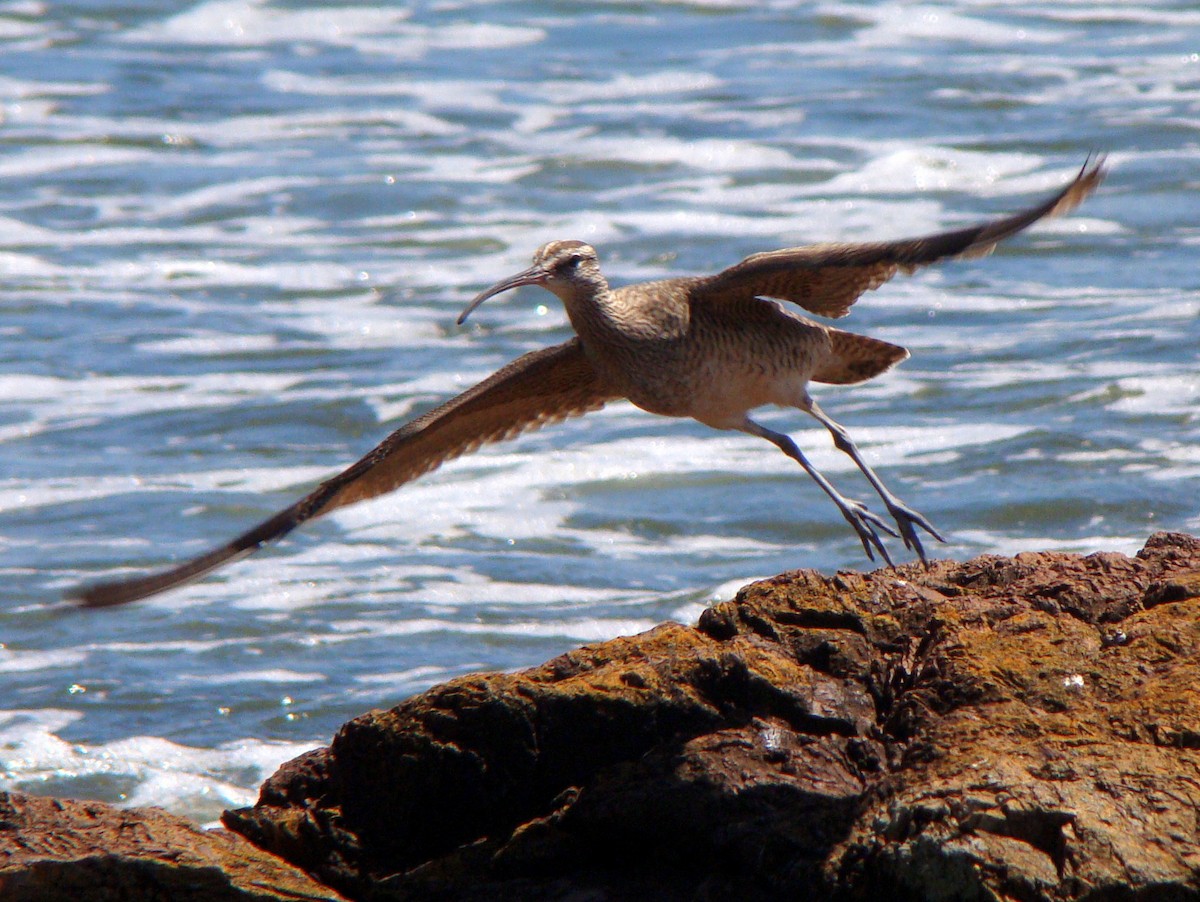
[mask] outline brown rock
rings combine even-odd
[[[356,897],[376,899],[879,899],[1162,900],[1200,899],[1200,540],[1159,533],[1137,556],[1036,553],[827,578],[806,570],[748,586],[732,601],[707,610],[696,629],[673,625],[575,651],[526,672],[465,677],[345,725],[330,747],[292,761],[265,784],[256,807],[226,814],[226,825]]]
[[[170,900],[176,902],[277,902],[281,900],[339,900],[343,897],[227,830],[205,831],[186,820],[156,808],[120,809],[98,802],[81,802],[0,792],[0,898],[6,902],[116,902],[139,900]]]

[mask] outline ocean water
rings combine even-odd
[[[165,565],[233,537],[358,457],[400,424],[524,353],[570,334],[552,295],[530,288],[489,301],[463,329],[453,319],[475,291],[526,266],[535,247],[552,237],[590,240],[614,284],[719,269],[756,251],[814,241],[900,238],[1012,211],[1062,186],[1092,152],[1108,152],[1111,178],[1079,211],[1010,241],[989,259],[948,264],[872,291],[840,325],[910,347],[912,359],[866,385],[813,389],[892,488],[947,535],[931,553],[955,558],[1032,549],[1135,551],[1155,529],[1200,530],[1200,14],[1192,0],[1012,2],[454,2],[357,5],[275,0],[0,3],[0,409],[0,787],[166,807],[205,821],[254,799],[258,784],[286,759],[327,742],[342,721],[468,671],[526,667],[574,647],[676,619],[687,622],[750,579],[790,568],[869,567],[854,534],[802,471],[766,442],[645,414],[624,403],[475,454],[378,501],[342,511],[187,589],[119,610],[80,612],[59,601],[71,585]],[[870,500],[870,490],[816,422],[792,410],[761,415],[792,436],[846,493]]]

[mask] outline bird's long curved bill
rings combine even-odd
[[[459,316],[456,321],[458,325],[462,325],[473,311],[486,300],[496,295],[520,286],[538,284],[544,284],[547,277],[546,271],[540,266],[535,265],[515,275],[496,283],[479,294],[474,298]]]

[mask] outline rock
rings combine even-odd
[[[227,830],[205,831],[189,821],[155,808],[121,809],[99,802],[82,802],[0,792],[0,898],[7,902],[121,902],[125,900],[170,900],[176,902],[276,902],[280,900],[339,900],[343,897]]]
[[[1200,540],[1158,533],[1138,555],[1031,553],[827,577],[800,570],[752,585],[704,614],[696,628],[667,624],[641,635],[578,649],[523,673],[463,677],[345,725],[329,747],[291,761],[264,785],[256,807],[226,813],[225,825],[355,898],[490,900],[792,899],[1071,900],[1200,900]]]

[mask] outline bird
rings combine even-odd
[[[1071,211],[1097,188],[1107,173],[1103,157],[1089,157],[1073,179],[1050,198],[1011,215],[972,226],[909,239],[860,243],[820,243],[756,253],[713,275],[677,277],[612,288],[602,273],[595,248],[579,240],[553,240],[539,247],[530,267],[479,292],[456,319],[460,326],[487,299],[522,286],[541,286],[559,297],[575,335],[563,343],[524,354],[473,387],[396,429],[369,453],[291,505],[227,543],[177,565],[145,575],[86,584],[68,593],[68,599],[90,609],[123,605],[188,584],[279,539],[306,522],[352,504],[388,493],[454,458],[550,424],[592,412],[622,398],[652,414],[692,419],[719,430],[734,430],[765,439],[799,464],[834,504],[859,538],[868,560],[895,566],[882,535],[897,538],[928,567],[921,531],[939,541],[946,541],[927,519],[895,496],[866,462],[846,429],[827,415],[809,394],[809,383],[854,384],[879,376],[910,355],[904,347],[811,320],[787,304],[824,318],[843,318],[860,296],[895,277],[943,260],[986,256],[999,243],[1040,220]],[[791,437],[760,424],[749,413],[767,405],[795,408],[812,416],[830,433],[834,446],[849,456],[886,508],[891,523],[857,499],[844,496],[808,459]]]

